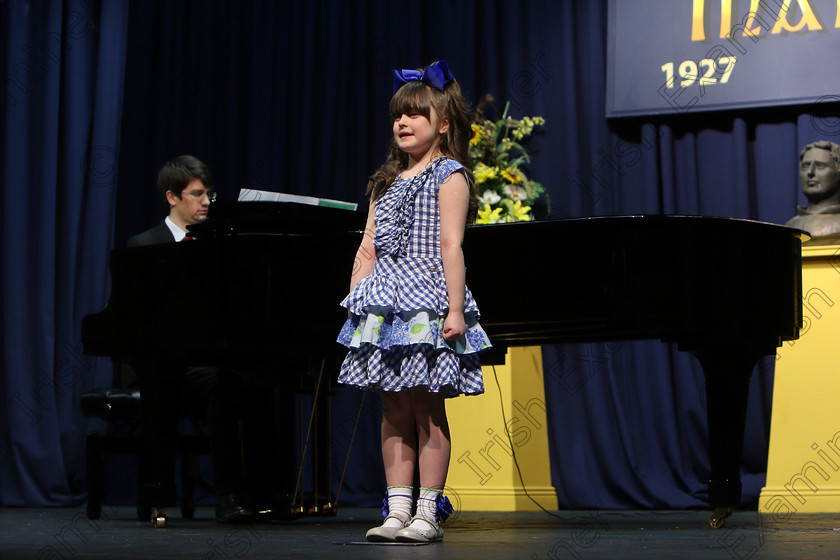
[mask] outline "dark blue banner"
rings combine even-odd
[[[612,117],[657,114],[678,114],[699,111],[840,101],[840,74],[837,70],[840,51],[840,0],[610,0],[606,115]]]

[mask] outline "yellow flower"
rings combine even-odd
[[[526,116],[516,120],[508,114],[509,102],[497,121],[482,120],[471,123],[471,137],[469,143],[469,154],[473,162],[473,170],[479,192],[483,193],[478,203],[479,210],[477,223],[496,223],[534,220],[531,209],[534,202],[545,190],[541,184],[531,180],[520,166],[529,161],[527,150],[522,144],[534,131],[536,127],[545,125],[545,118],[537,116]]]
[[[501,176],[507,181],[512,184],[520,183],[523,179],[521,171],[515,168],[509,167],[501,170]]]
[[[478,209],[478,216],[476,220],[476,224],[490,224],[498,222],[501,218],[502,208],[491,209],[489,204],[486,204],[483,209]]]
[[[531,212],[531,206],[523,206],[521,201],[517,200],[517,201],[513,203],[510,214],[517,221],[531,221],[530,210]]]
[[[498,168],[488,166],[482,163],[478,163],[475,167],[474,172],[475,178],[477,183],[482,183],[493,179],[497,177]]]
[[[475,146],[480,143],[484,134],[483,130],[481,126],[474,122],[471,125],[471,130],[472,128],[473,135],[469,142],[470,146]]]

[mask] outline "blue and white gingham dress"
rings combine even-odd
[[[465,314],[467,333],[451,345],[442,338],[442,327],[449,305],[440,247],[440,221],[438,193],[443,180],[464,167],[454,160],[442,156],[417,176],[406,179],[399,177],[375,204],[375,239],[376,259],[372,273],[360,281],[341,304],[351,312],[338,337],[338,341],[349,348],[338,379],[340,383],[389,391],[398,391],[417,386],[426,386],[430,392],[442,392],[446,397],[483,393],[484,387],[478,353],[491,347],[490,341],[479,323],[479,310],[469,290],[465,288]]]

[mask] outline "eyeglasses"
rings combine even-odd
[[[216,201],[216,193],[213,191],[192,191],[188,192],[184,191],[182,195],[187,194],[196,201],[202,201],[206,196],[211,203]]]

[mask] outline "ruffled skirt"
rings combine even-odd
[[[471,294],[466,289],[465,306],[466,334],[450,345],[442,337],[443,322],[448,309],[448,299],[440,259],[405,258],[397,260],[386,257],[378,260],[371,275],[361,281],[342,303],[351,312],[338,337],[338,342],[348,347],[349,351],[341,367],[338,382],[364,388],[399,391],[418,386],[426,386],[430,392],[439,392],[448,397],[464,394],[471,395],[483,393],[484,389],[479,353],[491,347],[490,341],[479,323],[479,313]]]

